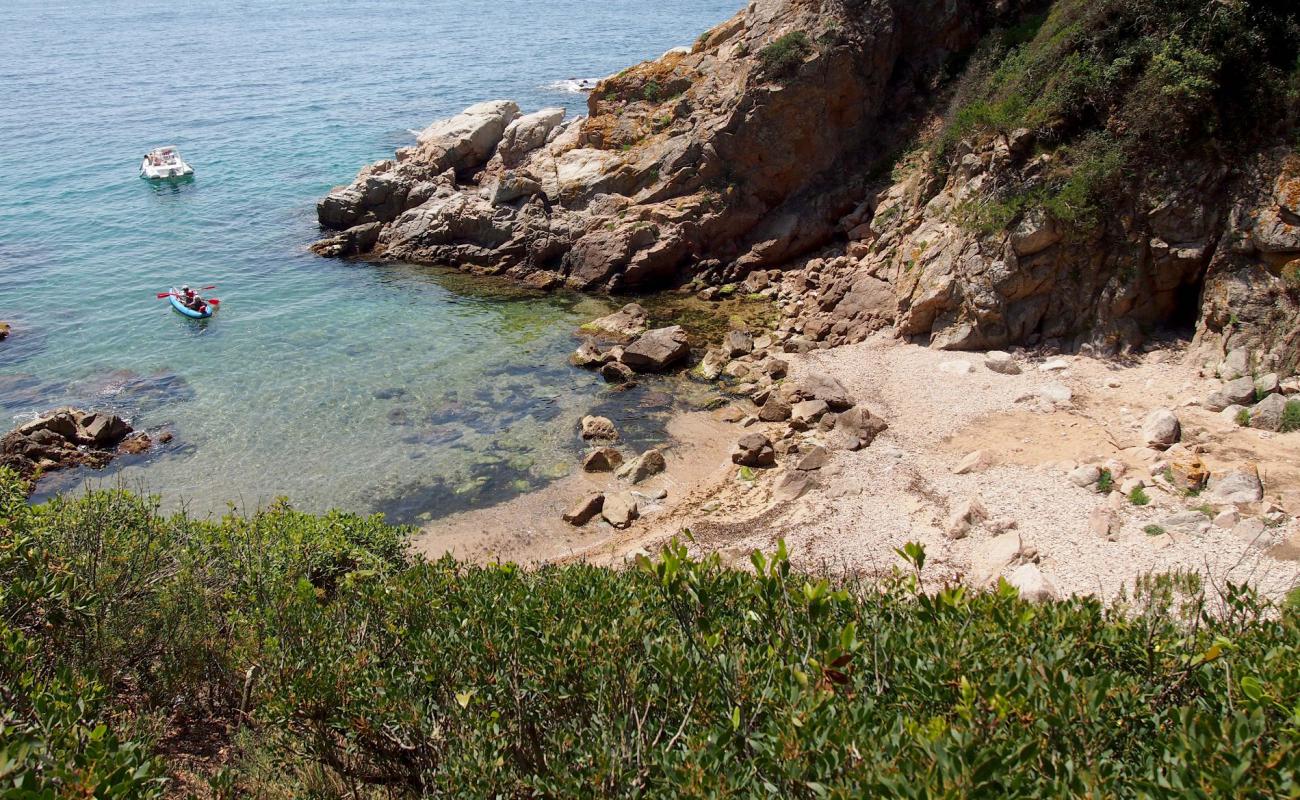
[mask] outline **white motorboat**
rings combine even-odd
[[[153,150],[144,156],[140,170],[141,177],[152,180],[178,179],[193,176],[194,170],[181,157],[178,150],[173,146],[165,146]]]

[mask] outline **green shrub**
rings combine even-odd
[[[1289,401],[1285,404],[1281,420],[1280,432],[1287,433],[1300,430],[1300,400],[1294,399]]]
[[[658,83],[651,81],[644,85],[642,92],[643,99],[650,102],[658,102],[662,93],[662,89]]]
[[[1155,524],[1148,524],[1143,529],[1144,533],[1151,537],[1163,535],[1167,532],[1162,526]]]
[[[230,760],[205,778],[225,796],[474,797],[840,797],[1291,796],[1300,765],[1295,706],[1300,697],[1300,619],[1292,606],[1271,606],[1237,585],[1212,598],[1190,574],[1144,578],[1112,608],[1088,597],[1030,605],[1005,583],[987,593],[952,585],[922,591],[925,551],[913,543],[901,549],[906,564],[867,583],[799,573],[780,544],[774,556],[752,555],[752,572],[725,568],[717,557],[695,558],[679,543],[623,572],[583,565],[525,568],[404,561],[401,531],[346,514],[310,518],[281,505],[253,518],[206,523],[159,515],[153,503],[118,492],[30,508],[0,475],[0,696],[5,704],[0,765],[7,796],[151,797],[162,793],[161,767],[147,738],[127,736],[132,716],[154,709],[187,715],[199,729],[222,731],[204,718],[241,720]],[[99,543],[100,556],[80,551],[79,543]],[[176,619],[204,634],[183,636]],[[137,628],[162,626],[162,638]]]
[[[1129,502],[1135,506],[1147,506],[1150,502],[1150,497],[1143,487],[1137,486],[1129,493],[1128,498]]]
[[[1235,417],[1235,421],[1238,426],[1245,427],[1249,427],[1251,422],[1251,415],[1250,410],[1246,408],[1242,408],[1237,413]]]
[[[1100,470],[1100,475],[1097,484],[1097,492],[1104,494],[1109,494],[1114,487],[1114,477],[1110,470],[1104,468]]]
[[[760,50],[758,56],[765,78],[780,78],[793,74],[814,51],[813,45],[806,33],[802,31],[793,31],[780,37]]]
[[[1034,178],[1032,187],[1001,187],[998,202],[1027,195],[1024,205],[1044,208],[1069,228],[1081,232],[1094,230],[1106,220],[1102,211],[1119,178],[1129,180],[1127,165],[1142,165],[1137,181],[1210,151],[1244,152],[1285,136],[1300,137],[1300,118],[1294,98],[1300,96],[1300,12],[1295,5],[1258,0],[1243,0],[1226,6],[1190,0],[1055,0],[1046,15],[1029,15],[1015,28],[991,32],[965,64],[940,134],[933,139],[934,167],[951,166],[960,140],[983,140],[1021,128],[1035,132],[1039,146],[1053,153],[1050,175]],[[978,228],[1016,221],[1014,209],[1001,208],[975,224]]]

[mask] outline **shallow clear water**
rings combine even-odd
[[[597,77],[683,44],[737,9],[737,0],[417,0],[209,0],[205,2],[10,0],[0,5],[0,317],[14,323],[15,335],[0,346],[0,423],[69,401],[122,408],[143,428],[170,427],[178,437],[170,447],[117,467],[110,478],[184,500],[197,512],[223,510],[228,499],[246,508],[284,494],[303,507],[386,511],[396,520],[415,520],[486,502],[546,481],[572,468],[574,416],[601,402],[634,420],[663,399],[651,389],[616,398],[593,376],[564,365],[574,326],[606,308],[600,300],[566,295],[546,296],[426,267],[359,265],[315,258],[304,247],[317,236],[313,203],[332,186],[348,182],[360,166],[412,141],[411,131],[484,99],[515,98],[526,111],[557,104],[581,114],[585,97],[549,87],[568,78]],[[153,295],[181,282],[218,285],[223,310],[208,323],[183,320]],[[153,186],[135,176],[141,154],[161,144],[176,144],[198,173],[192,183]],[[88,476],[74,473],[44,481],[44,492],[76,486]]]

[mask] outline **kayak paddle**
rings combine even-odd
[[[163,299],[171,296],[173,292],[167,292],[165,293],[158,293],[157,296],[158,299]],[[216,284],[211,286],[200,287],[199,291],[203,291],[215,289],[217,288]]]

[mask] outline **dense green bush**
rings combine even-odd
[[[870,580],[828,580],[795,572],[781,548],[771,559],[755,554],[752,572],[726,569],[677,545],[623,573],[584,565],[525,570],[509,565],[472,567],[450,560],[402,565],[398,532],[354,516],[307,517],[280,506],[252,519],[205,523],[158,515],[150,503],[120,492],[30,509],[14,491],[0,513],[0,625],[4,687],[50,686],[55,713],[22,689],[5,689],[5,723],[0,729],[0,795],[20,781],[30,795],[147,796],[160,790],[160,765],[130,719],[156,712],[238,720],[234,758],[212,777],[212,785],[257,796],[841,797],[1294,796],[1300,791],[1300,622],[1295,608],[1270,608],[1239,586],[1208,594],[1191,575],[1146,579],[1129,600],[1109,608],[1089,598],[1031,606],[1005,585],[988,594],[953,586],[921,593],[924,552],[909,544],[902,569]],[[142,627],[165,629],[166,647]]]
[[[1207,4],[1200,0],[1057,0],[1046,15],[1033,14],[1012,29],[991,34],[966,66],[942,133],[934,141],[940,165],[954,155],[958,141],[1027,128],[1043,149],[1056,152],[1050,174],[1032,187],[1004,186],[993,200],[963,216],[962,222],[983,233],[1031,208],[1043,208],[1074,230],[1091,230],[1101,222],[1100,209],[1115,186],[1193,157],[1226,152],[1244,152],[1262,143],[1296,138],[1300,91],[1300,14],[1296,4],[1277,0],[1232,0]]]
[[[783,35],[760,50],[758,56],[765,76],[769,78],[779,78],[792,74],[814,50],[812,42],[804,31],[795,31]]]
[[[1285,404],[1282,415],[1280,428],[1281,432],[1286,433],[1300,431],[1300,400],[1292,399]]]

